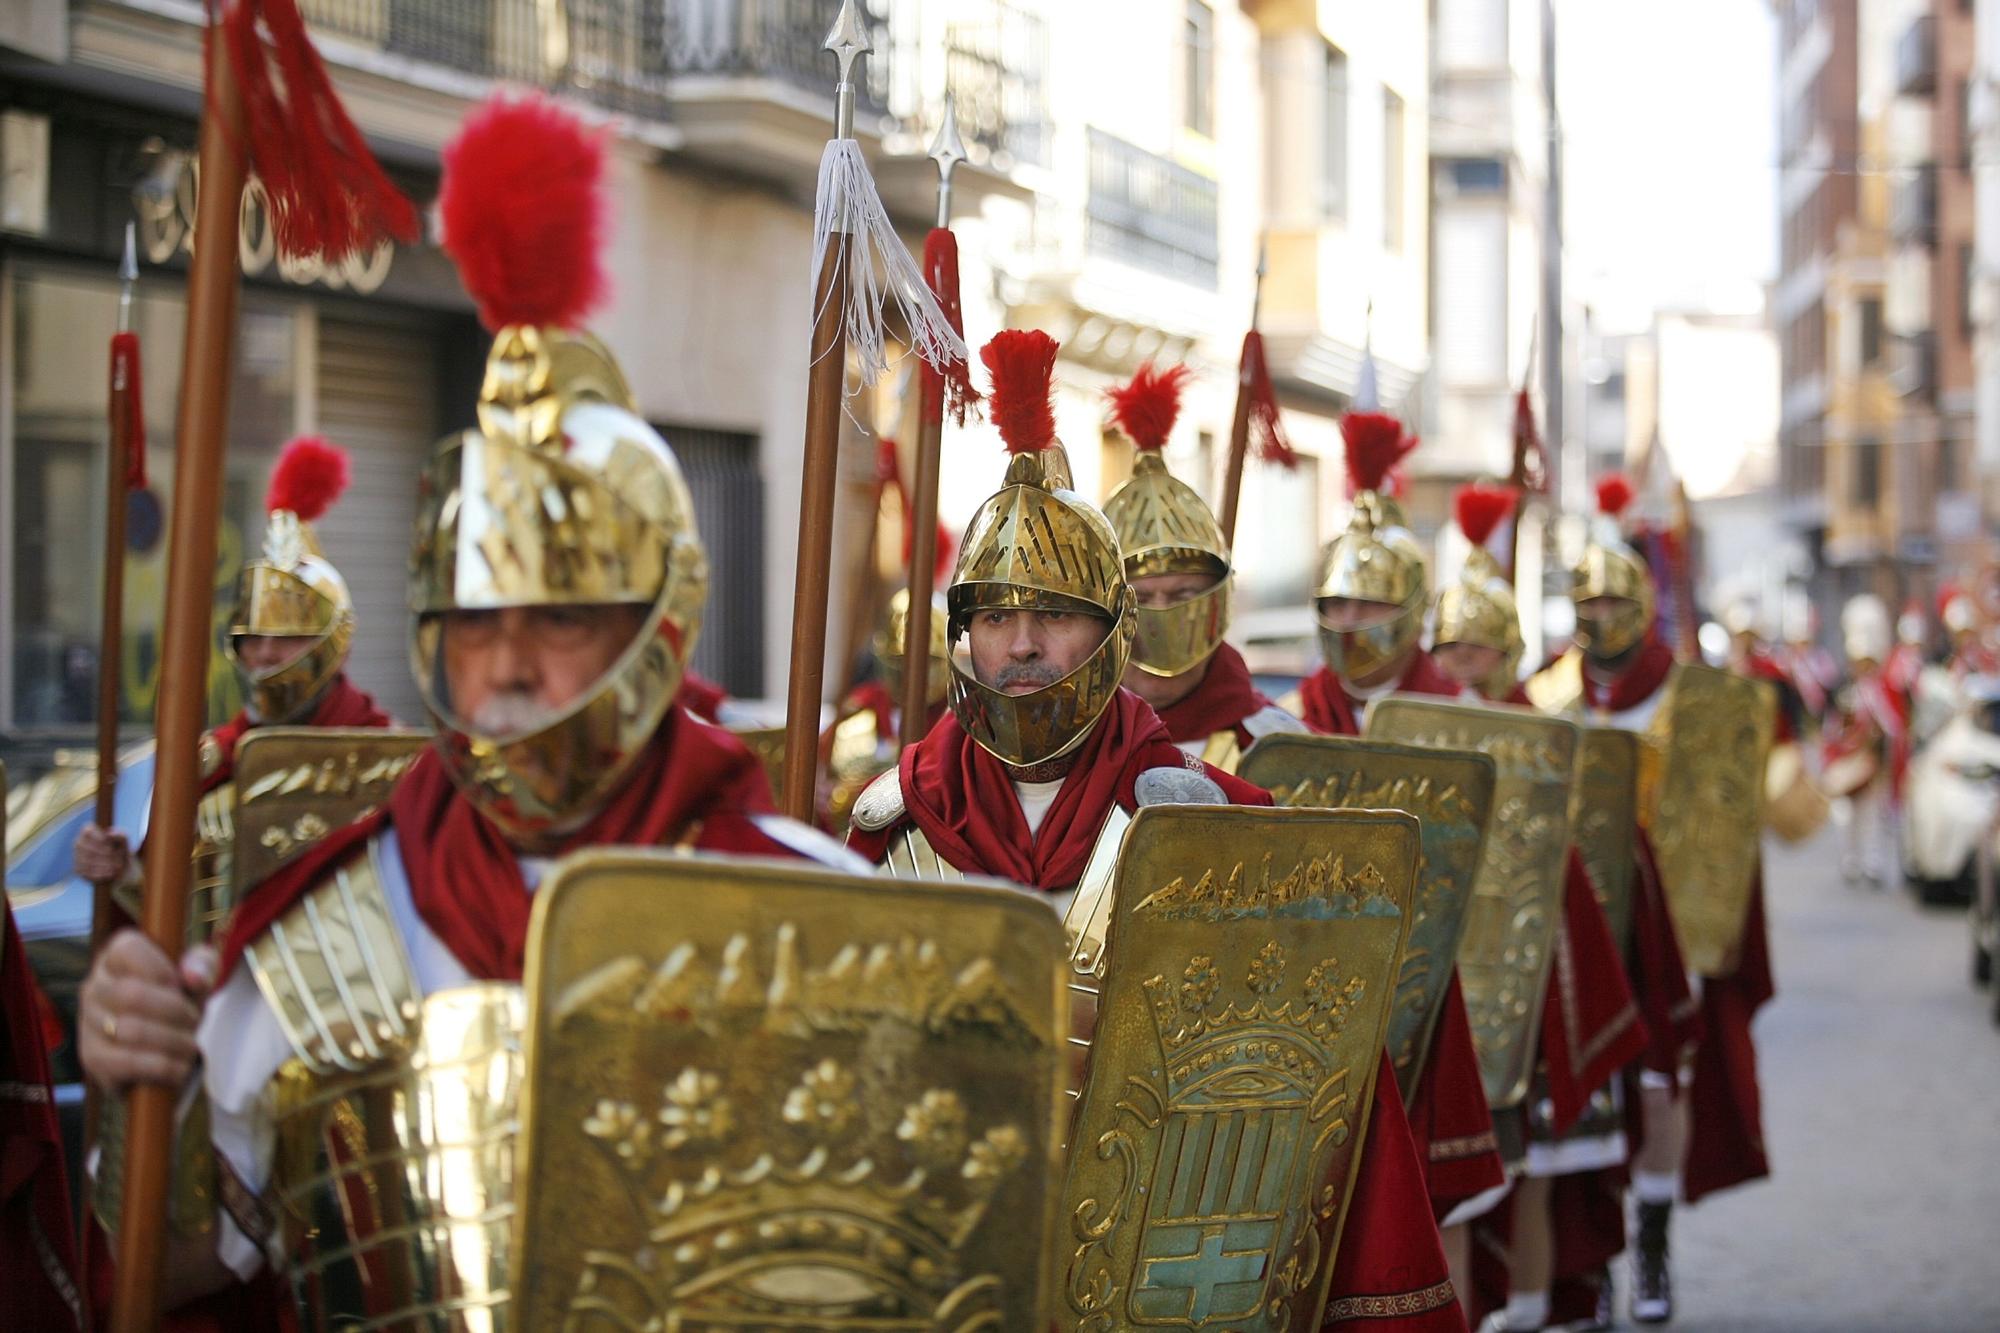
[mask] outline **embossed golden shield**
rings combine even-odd
[[[1678,664],[1650,728],[1663,753],[1659,782],[1647,819],[1680,945],[1689,968],[1704,975],[1724,975],[1733,969],[1760,853],[1765,773],[1775,725],[1776,696],[1771,684],[1700,665]]]
[[[235,757],[235,848],[231,879],[231,903],[312,847],[328,833],[370,813],[379,806],[428,743],[428,733],[414,730],[296,726],[254,728],[240,740]]]
[[[583,853],[562,863],[538,893],[526,972],[530,1009],[515,1282],[519,1327],[540,1330],[884,1330],[943,1333],[1046,1328],[1064,1029],[1062,933],[1053,912],[1035,899],[1001,887],[900,883],[836,874],[805,863],[734,861],[630,850]]]
[[[1369,711],[1367,736],[1433,748],[1475,750],[1490,755],[1497,765],[1494,805],[1456,960],[1489,1104],[1499,1109],[1519,1104],[1528,1094],[1556,932],[1560,921],[1571,830],[1570,801],[1579,738],[1576,724],[1521,708],[1479,706],[1411,696],[1390,696]]]
[[[1640,763],[1640,742],[1633,733],[1615,728],[1589,727],[1581,734],[1572,807],[1573,837],[1622,958],[1630,947],[1633,921],[1632,888]]]
[[[1354,738],[1290,735],[1265,736],[1246,755],[1241,776],[1271,792],[1280,805],[1404,810],[1421,820],[1421,842],[1409,942],[1398,979],[1387,1044],[1405,1104],[1413,1094],[1456,956],[1481,855],[1496,780],[1494,760],[1477,752],[1450,752]]]
[[[1073,1125],[1061,1214],[1067,1228],[1056,1325],[1066,1333],[1101,1333],[1134,1328],[1290,1333],[1318,1330],[1369,1113],[1409,920],[1419,842],[1415,818],[1395,811],[1154,806],[1136,813],[1119,856],[1091,1067]]]

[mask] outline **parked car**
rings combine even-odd
[[[58,751],[54,768],[9,790],[7,801],[7,856],[5,889],[32,970],[62,1019],[63,1042],[50,1052],[51,1077],[73,1188],[80,1188],[84,1088],[77,1056],[75,1021],[79,989],[87,969],[94,896],[92,885],[74,875],[70,859],[77,834],[94,815],[96,767],[94,751]],[[135,847],[143,838],[150,810],[155,748],[150,740],[122,750],[115,804],[116,825],[129,833]]]

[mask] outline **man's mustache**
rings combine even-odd
[[[507,736],[534,730],[546,722],[554,714],[532,694],[522,691],[508,691],[495,694],[482,701],[468,719],[473,730],[489,736]]]
[[[1050,666],[1038,663],[1010,663],[999,669],[993,684],[994,689],[1005,689],[1019,685],[1028,685],[1038,688],[1050,685],[1061,679],[1062,674]]]

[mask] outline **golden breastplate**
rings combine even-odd
[[[277,1144],[271,1182],[261,1201],[282,1233],[305,1329],[497,1330],[506,1327],[513,1186],[525,1007],[518,985],[478,983],[421,996],[383,889],[374,841],[274,923],[244,956],[293,1051],[273,1082]]]

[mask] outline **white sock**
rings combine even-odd
[[[1510,1330],[1539,1330],[1546,1324],[1550,1311],[1550,1297],[1548,1291],[1511,1292],[1505,1308],[1505,1325]]]
[[[1640,1170],[1633,1173],[1633,1185],[1636,1196],[1643,1203],[1673,1203],[1677,1198],[1679,1181],[1677,1172],[1653,1172]]]

